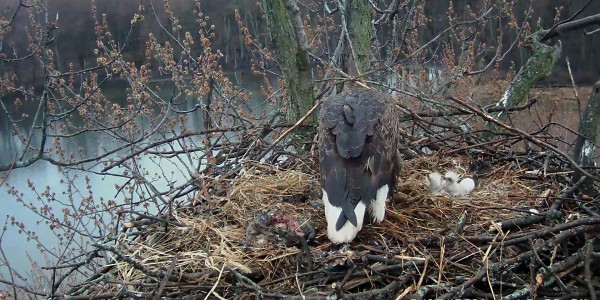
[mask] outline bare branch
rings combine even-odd
[[[593,25],[600,25],[600,14],[590,16],[586,17],[573,21],[563,23],[550,30],[544,30],[540,32],[545,35],[539,40],[542,42],[546,41],[552,38],[560,36],[573,31],[580,30]]]

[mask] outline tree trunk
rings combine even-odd
[[[506,108],[520,105],[525,102],[530,89],[538,82],[550,75],[555,64],[561,53],[561,45],[559,41],[555,46],[549,46],[539,41],[546,32],[540,31],[527,36],[525,40],[525,46],[529,52],[530,56],[525,65],[521,68],[512,82],[506,90],[496,106],[500,108]],[[508,117],[507,112],[499,112],[492,116],[504,122]],[[492,133],[496,130],[491,123],[488,123],[487,127]],[[490,134],[487,138],[491,138]]]
[[[371,62],[370,58],[371,54],[372,26],[371,22],[372,10],[371,6],[368,0],[347,0],[345,7],[345,18],[348,31],[349,43],[350,47],[346,48],[347,73],[352,76],[359,76],[368,70]]]
[[[595,158],[596,147],[595,143],[600,129],[600,81],[596,82],[596,83],[592,94],[587,105],[580,122],[578,131],[580,135],[576,139],[573,154],[574,160],[583,167],[590,167],[595,165],[594,156]],[[598,192],[593,189],[593,181],[587,180],[584,184],[581,189],[588,194],[598,194]],[[576,171],[572,180],[573,183],[577,182],[584,175]]]
[[[314,104],[314,96],[312,79],[306,37],[298,9],[294,0],[263,0],[263,6],[267,18],[267,22],[271,39],[275,45],[275,49],[279,66],[283,73],[283,78],[285,82],[285,89],[287,97],[287,105],[286,118],[288,122],[295,122],[306,114],[311,109]],[[316,123],[316,117],[314,113],[306,122],[312,123]]]

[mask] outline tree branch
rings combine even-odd
[[[561,24],[550,30],[541,31],[544,35],[540,40],[541,43],[555,37],[558,37],[572,31],[580,30],[592,25],[600,25],[600,14],[590,16],[586,17],[573,21],[568,22]]]

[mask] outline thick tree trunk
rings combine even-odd
[[[275,46],[278,63],[283,73],[287,98],[287,105],[286,118],[288,122],[295,122],[303,116],[311,109],[314,104],[314,96],[307,41],[297,5],[294,0],[263,0],[263,5],[271,38]],[[306,122],[312,123],[316,123],[316,117],[314,113]]]
[[[370,67],[372,31],[371,17],[373,12],[369,0],[346,0],[345,17],[348,31],[349,43],[350,47],[346,48],[346,53],[348,68],[347,73],[352,76],[358,76],[367,71]]]
[[[600,81],[596,82],[596,83],[592,94],[587,105],[580,122],[578,131],[580,135],[576,138],[573,154],[573,159],[583,167],[590,167],[595,165],[595,159],[596,147],[595,142],[598,136],[600,129]],[[599,193],[593,189],[593,183],[591,180],[587,180],[581,189],[586,193],[595,194]],[[577,182],[584,175],[576,171],[572,180],[573,183]]]
[[[539,41],[546,32],[540,31],[529,35],[525,41],[526,47],[531,55],[524,66],[521,68],[512,82],[506,90],[497,104],[498,108],[507,108],[520,105],[525,102],[530,89],[537,83],[550,75],[555,64],[561,53],[561,46],[560,42],[553,46],[547,45]],[[509,115],[505,112],[500,112],[492,116],[502,121],[506,120]],[[492,124],[489,122],[487,128],[493,132],[495,131]]]

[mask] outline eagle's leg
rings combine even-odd
[[[382,221],[385,218],[386,202],[389,190],[389,186],[386,184],[377,190],[376,197],[371,203],[369,207],[370,208],[370,212],[373,222],[378,223]]]
[[[357,234],[362,228],[363,223],[366,210],[366,205],[362,202],[358,202],[354,210],[357,220],[357,224],[356,228],[350,221],[347,221],[340,230],[336,230],[336,223],[342,211],[342,207],[337,207],[331,204],[328,197],[327,193],[323,188],[323,202],[325,210],[325,215],[327,223],[327,234],[329,238],[333,243],[337,244],[349,242],[355,238]]]

